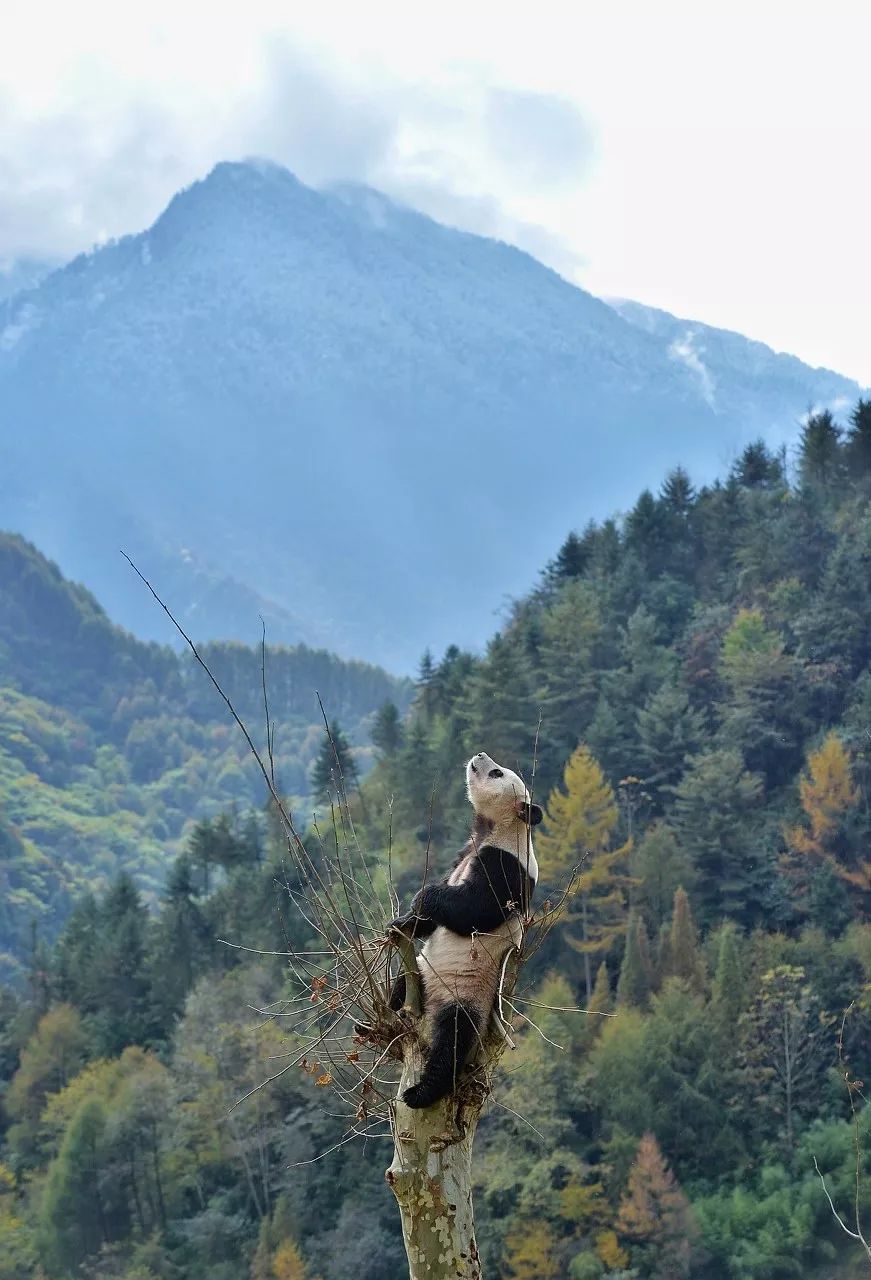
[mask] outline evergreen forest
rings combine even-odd
[[[329,832],[341,765],[350,816],[374,878],[389,864],[404,904],[419,885],[424,861],[443,873],[468,833],[462,764],[479,748],[525,775],[546,815],[535,833],[540,904],[573,887],[556,924],[524,970],[524,1000],[476,1145],[478,1237],[488,1280],[852,1280],[868,1273],[869,1257],[833,1216],[871,1235],[871,1144],[864,1092],[871,1050],[871,400],[859,400],[842,426],[827,412],[810,413],[790,451],[750,443],[719,482],[699,488],[679,465],[623,515],[571,531],[529,594],[512,602],[485,652],[424,653],[413,692],[380,671],[308,651],[276,651],[265,664],[282,790],[318,813],[304,839],[313,856]],[[295,1038],[273,1011],[293,985],[285,953],[317,945],[291,888],[283,840],[225,706],[188,659],[115,630],[92,600],[16,537],[1,541],[0,931],[7,957],[0,1007],[0,1280],[398,1280],[408,1273],[395,1204],[383,1180],[388,1143],[349,1140],[316,1063],[279,1072]],[[259,742],[264,742],[260,652],[216,645],[203,650]],[[342,728],[331,747],[310,707],[315,687]]]

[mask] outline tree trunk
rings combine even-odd
[[[481,1272],[475,1235],[472,1196],[471,1165],[472,1146],[480,1112],[480,1103],[461,1106],[461,1126],[456,1124],[457,1098],[450,1096],[429,1109],[411,1110],[398,1098],[393,1121],[394,1159],[385,1176],[398,1201],[411,1280],[480,1280]],[[415,1040],[406,1051],[399,1094],[419,1078],[422,1058],[420,1046]]]
[[[510,956],[519,954],[513,947],[503,956],[500,994],[476,1061],[464,1072],[457,1091],[428,1109],[411,1109],[402,1102],[402,1092],[420,1079],[423,1051],[417,1030],[403,1036],[403,1069],[393,1113],[394,1158],[385,1175],[399,1205],[404,1240],[409,1264],[409,1280],[481,1280],[482,1273],[475,1233],[472,1194],[472,1145],[483,1105],[489,1093],[493,1072],[506,1046],[515,1047],[502,1015],[501,990],[511,988],[516,972],[507,977]],[[416,1019],[419,1027],[421,1009],[420,982],[413,944],[403,940],[398,945],[406,977],[406,998],[404,1012]]]

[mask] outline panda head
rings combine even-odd
[[[528,826],[535,826],[542,821],[542,810],[537,804],[531,803],[529,793],[523,781],[518,774],[499,764],[482,751],[471,758],[466,765],[467,794],[477,816],[486,820],[498,829],[505,829],[514,823],[521,822]]]

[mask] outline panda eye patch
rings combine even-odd
[[[488,777],[494,779],[504,777],[503,770],[496,768],[489,770]]]

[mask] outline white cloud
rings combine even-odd
[[[871,110],[865,62],[871,29],[871,8],[845,0],[760,3],[621,0],[602,6],[543,0],[533,7],[447,1],[431,9],[376,0],[364,6],[327,0],[246,0],[244,7],[161,0],[140,8],[97,0],[35,0],[6,19],[0,60],[0,256],[69,254],[98,238],[147,226],[176,189],[204,173],[216,160],[260,153],[288,165],[308,181],[359,180],[378,186],[460,226],[513,240],[599,294],[628,297],[738,331],[871,382],[866,300],[871,294],[871,256],[867,251]]]

